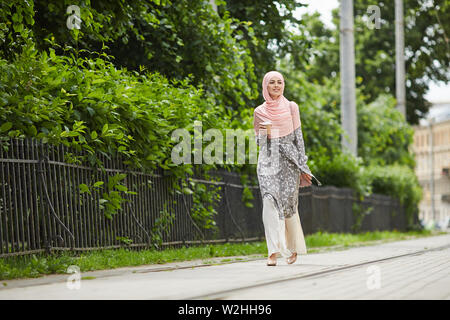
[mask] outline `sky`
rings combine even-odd
[[[306,13],[306,12],[311,13],[317,11],[321,14],[323,23],[324,22],[328,27],[335,28],[331,21],[332,18],[331,13],[332,9],[336,8],[340,5],[338,0],[300,0],[300,2],[304,4],[308,4],[308,7],[304,7],[300,8],[295,12],[295,17],[300,18],[301,14]],[[450,102],[450,84],[445,85],[445,83],[437,83],[430,82],[430,88],[425,97],[428,101],[432,102]]]
[[[307,13],[311,13],[317,10],[322,16],[322,21],[329,27],[334,29],[334,26],[332,22],[332,14],[331,16],[332,9],[337,8],[339,4],[338,0],[301,0],[297,1],[303,4],[307,4],[309,7],[302,7],[296,10],[295,15],[298,18],[300,18],[301,14]]]

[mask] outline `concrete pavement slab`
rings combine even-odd
[[[122,268],[121,273],[109,274],[112,270],[97,272],[98,277],[91,280],[81,280],[79,289],[69,289],[67,283],[63,276],[58,276],[58,282],[45,282],[26,286],[25,280],[13,280],[8,283],[16,281],[15,285],[8,285],[0,289],[0,299],[191,299],[195,298],[204,299],[216,298],[229,299],[362,299],[366,297],[377,299],[385,297],[402,300],[410,295],[446,299],[450,293],[443,284],[448,284],[448,276],[449,251],[444,249],[388,260],[392,257],[411,254],[428,249],[434,249],[450,245],[450,234],[437,236],[392,242],[371,246],[352,248],[346,250],[302,255],[294,265],[288,265],[280,258],[277,267],[267,267],[264,259],[221,265],[197,267],[184,264],[185,268],[161,272],[161,266],[145,266],[133,268]],[[373,274],[367,273],[367,265],[358,268],[352,266],[382,259],[388,259],[374,264],[380,268],[382,290],[367,290],[367,280]],[[348,270],[325,274],[331,269],[352,267]],[[94,272],[81,273],[82,277],[93,276]],[[427,295],[424,288],[437,293]],[[314,278],[311,275],[323,272]]]

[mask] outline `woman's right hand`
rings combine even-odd
[[[259,127],[260,132],[262,130],[266,130],[267,134],[270,135],[271,131],[271,125],[266,125],[260,124]]]

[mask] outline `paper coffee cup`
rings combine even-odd
[[[266,129],[262,129],[261,128],[260,133],[264,135],[269,134],[270,136],[271,132],[271,125],[273,124],[269,121],[265,121],[260,124],[266,127]]]

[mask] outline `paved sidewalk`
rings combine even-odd
[[[422,254],[412,255],[390,260],[378,262],[328,274],[322,274],[306,278],[290,280],[263,286],[215,295],[209,298],[232,299],[315,299],[325,300],[340,299],[348,300],[365,299],[433,299],[437,300],[450,299],[450,246],[443,250],[426,252]]]
[[[294,265],[288,265],[280,258],[277,267],[267,267],[264,259],[200,267],[201,261],[196,262],[198,267],[190,267],[191,262],[171,264],[182,268],[169,271],[161,271],[163,266],[147,266],[81,273],[81,277],[96,277],[91,280],[81,280],[79,289],[68,289],[67,284],[68,275],[51,276],[35,279],[2,281],[8,284],[0,288],[0,299],[210,299],[214,298],[225,299],[450,299],[450,234],[354,248],[348,250],[302,255]],[[350,266],[382,259],[387,259],[355,267]],[[413,255],[406,255],[428,249],[436,249]],[[342,270],[326,272],[340,267]],[[388,259],[398,255],[407,256]]]

